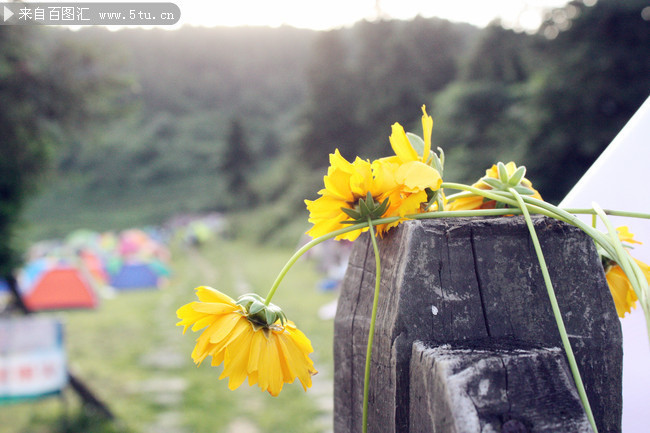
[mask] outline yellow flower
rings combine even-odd
[[[309,220],[314,226],[306,233],[315,238],[345,227],[346,223],[354,219],[349,215],[358,211],[360,199],[365,201],[369,193],[375,205],[385,211],[380,215],[373,215],[373,218],[398,216],[402,218],[406,215],[421,212],[421,205],[427,201],[427,191],[437,191],[442,183],[441,174],[429,164],[433,121],[422,105],[422,120],[424,136],[422,157],[413,147],[400,123],[394,123],[389,141],[396,155],[371,162],[357,158],[351,163],[344,159],[337,149],[330,157],[330,166],[324,180],[325,188],[318,192],[322,196],[313,201],[305,200],[310,215]],[[366,228],[337,236],[336,239],[355,240]],[[392,223],[377,226],[377,231],[380,236],[403,220]],[[384,202],[388,203],[386,209],[380,207]]]
[[[618,316],[622,318],[624,317],[625,313],[630,313],[632,308],[636,308],[637,297],[629,280],[622,269],[617,263],[608,269],[605,276],[613,298]],[[637,261],[640,266],[642,263]]]
[[[210,287],[200,286],[196,290],[199,301],[186,304],[177,310],[177,317],[182,320],[176,324],[184,327],[183,334],[190,327],[194,332],[205,328],[197,339],[192,355],[194,362],[199,366],[208,355],[212,357],[211,366],[224,365],[220,379],[229,377],[228,387],[232,390],[238,388],[247,377],[250,386],[257,384],[263,390],[276,397],[282,389],[284,383],[291,383],[298,377],[304,389],[311,386],[311,376],[317,373],[308,355],[313,351],[310,341],[292,322],[288,321],[283,324],[279,321],[270,326],[262,326],[250,320],[245,309],[228,296]]]
[[[392,148],[395,153],[395,157],[387,158],[392,160],[397,159],[401,164],[417,161],[427,164],[429,163],[431,144],[431,137],[433,125],[433,118],[426,113],[426,108],[423,104],[422,108],[423,114],[422,118],[423,136],[424,144],[421,158],[409,140],[403,127],[398,123],[392,124],[392,133],[389,138]]]
[[[401,164],[397,161],[381,160],[371,163],[358,157],[351,163],[341,156],[338,149],[330,157],[330,166],[324,180],[325,188],[319,191],[320,197],[314,201],[304,200],[310,213],[309,221],[314,226],[306,233],[315,238],[347,226],[344,222],[352,219],[343,209],[354,212],[359,210],[359,201],[370,195],[375,203],[380,204],[388,200],[386,209],[382,214],[374,217],[403,216],[410,213],[418,212],[420,205],[427,200],[426,188],[438,189],[442,181],[437,171],[429,166],[417,161]],[[337,236],[336,239],[355,240],[366,228]],[[399,223],[398,222],[377,226],[377,232],[381,235]]]
[[[638,241],[635,240],[633,234],[629,232],[629,228],[626,226],[621,226],[616,228],[617,234],[621,242],[631,244],[642,244],[642,242]]]
[[[470,194],[453,200],[446,209],[455,211],[462,210],[487,209],[491,209],[496,207],[496,202],[493,200],[489,200],[479,195]],[[541,195],[532,186],[531,182],[524,177],[519,184],[530,189],[534,192],[531,197],[541,200]],[[486,173],[484,177],[498,179],[499,177],[497,165],[493,165],[490,169],[486,170]],[[491,186],[481,180],[473,184],[473,187],[483,190],[492,190]],[[505,165],[508,175],[511,176],[518,168],[515,163],[511,161]]]
[[[633,287],[623,269],[616,263],[609,261],[610,263],[606,270],[605,276],[614,300],[617,313],[619,317],[623,318],[626,313],[630,313],[632,308],[636,308],[636,302],[638,299]],[[641,242],[634,240],[634,235],[630,233],[627,226],[621,226],[616,229],[619,238],[622,242],[630,244],[641,244]],[[646,264],[638,260],[634,259],[637,264],[650,284],[650,267]]]

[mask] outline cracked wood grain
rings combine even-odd
[[[411,363],[413,343],[420,340],[429,347],[462,343],[484,344],[492,340],[507,340],[537,347],[560,347],[560,341],[537,260],[523,219],[519,217],[469,218],[409,221],[388,232],[379,242],[382,265],[382,275],[370,387],[369,433],[409,432],[411,412]],[[620,432],[621,409],[622,341],[620,326],[593,242],[580,230],[557,221],[541,217],[534,220],[563,316],[600,432]],[[355,244],[350,266],[343,283],[335,323],[335,405],[334,424],[336,433],[361,432],[361,416],[364,361],[374,285],[374,262],[368,237],[364,234]],[[503,428],[517,431],[512,422]],[[508,380],[508,393],[513,392]]]

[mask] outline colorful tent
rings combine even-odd
[[[149,264],[137,262],[135,263],[124,263],[116,274],[111,275],[110,280],[110,285],[116,289],[121,290],[153,288],[157,288],[159,283],[159,276],[153,268]]]
[[[11,293],[8,284],[4,279],[0,279],[0,310],[1,310],[7,305],[10,300],[11,296]]]
[[[35,283],[33,287],[28,293],[24,294],[24,303],[31,311],[79,308],[95,308],[97,304],[97,300],[93,290],[88,281],[79,270],[73,267],[61,266],[45,271]]]

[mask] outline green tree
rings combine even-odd
[[[355,153],[360,140],[360,130],[354,119],[358,90],[357,81],[350,68],[349,59],[349,49],[342,30],[332,30],[321,34],[315,42],[312,60],[307,71],[307,79],[310,93],[307,107],[303,116],[304,131],[299,140],[297,158],[313,168],[322,168],[328,164],[327,155],[337,148],[348,158]]]
[[[530,121],[526,113],[528,96],[525,87],[509,85],[493,81],[474,81],[468,82],[460,81],[453,84],[436,96],[433,111],[435,115],[433,135],[433,142],[444,149],[447,155],[446,164],[446,172],[453,176],[453,180],[473,183],[484,174],[484,171],[498,161],[521,161],[526,151],[526,139]]]
[[[464,81],[489,81],[507,84],[525,82],[531,73],[531,66],[533,54],[531,47],[532,37],[523,33],[516,33],[512,30],[504,29],[500,23],[496,22],[491,24],[482,31],[469,54],[468,58],[463,65],[459,78]]]
[[[483,175],[484,171],[499,160],[520,162],[525,155],[530,125],[528,79],[535,69],[536,63],[530,60],[535,57],[535,37],[505,29],[498,22],[490,25],[479,33],[461,63],[458,79],[435,96],[432,110],[435,120],[433,135],[434,142],[447,151],[447,167],[457,181],[474,182]]]
[[[229,195],[230,207],[237,209],[249,208],[254,206],[255,195],[251,185],[251,179],[254,175],[254,164],[255,162],[246,137],[244,128],[241,121],[235,117],[230,122],[228,135],[225,150],[221,162],[221,172],[226,182],[226,188]]]
[[[32,95],[38,95],[40,87],[29,60],[25,55],[27,34],[22,27],[5,26],[0,31],[0,100],[4,101],[0,106],[0,240],[0,272],[3,277],[9,276],[20,261],[14,232],[27,196],[34,191],[38,177],[47,165],[49,153],[49,141],[41,134],[38,119],[40,104],[34,101]]]
[[[55,145],[60,143],[66,131],[81,131],[88,120],[106,109],[110,105],[111,97],[98,98],[98,94],[117,87],[118,82],[109,80],[105,74],[105,70],[97,68],[98,58],[91,51],[73,48],[63,45],[48,51],[48,42],[38,30],[20,26],[5,26],[0,29],[0,100],[4,102],[0,106],[0,240],[0,275],[9,277],[20,262],[20,244],[15,236],[26,201],[36,190],[40,179],[50,165]]]
[[[562,198],[606,147],[650,94],[650,23],[642,17],[642,10],[649,5],[645,0],[600,0],[594,7],[588,7],[576,2],[566,7],[577,8],[578,17],[570,22],[570,27],[548,43],[546,58],[548,69],[535,76],[535,97],[531,108],[539,118],[531,132],[529,158],[525,161],[532,179],[541,179],[536,185],[548,200],[556,201]],[[542,30],[551,35],[556,33],[550,29],[567,26],[562,15],[555,13]]]

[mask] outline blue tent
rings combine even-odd
[[[116,289],[121,290],[152,288],[157,288],[159,283],[159,276],[147,263],[124,263],[118,272],[110,276],[110,285]]]

